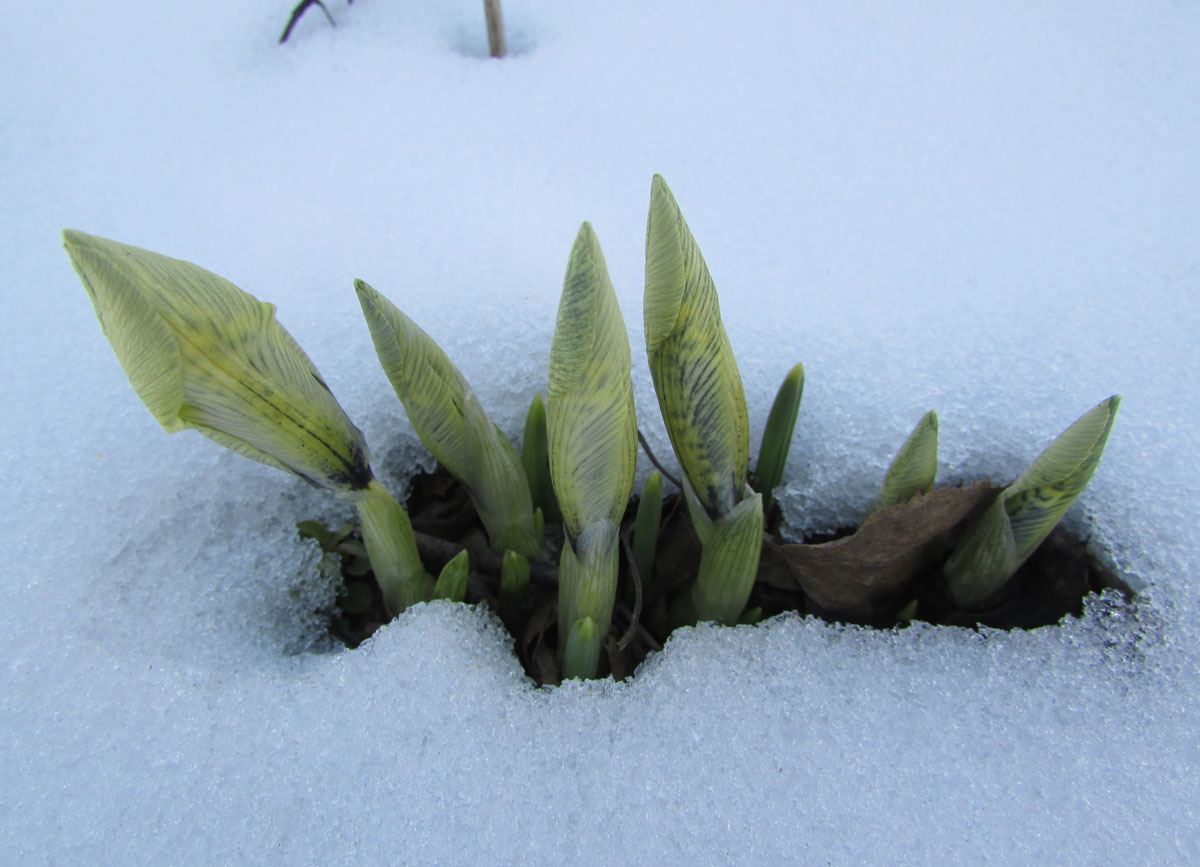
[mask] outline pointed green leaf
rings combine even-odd
[[[342,494],[364,489],[371,479],[364,439],[339,406],[310,360],[275,318],[275,306],[261,302],[224,279],[193,264],[73,230],[63,232],[64,246],[90,296],[103,328],[136,392],[159,422],[170,432],[192,428],[245,457],[294,473],[320,487]]]
[[[647,479],[637,511],[633,536],[634,560],[644,592],[648,592],[651,584],[662,510],[662,475],[657,471],[653,471]]]
[[[700,251],[665,181],[659,175],[654,176],[647,229],[644,313],[647,352],[658,402],[671,442],[687,478],[710,517],[728,512],[742,497],[747,475],[749,428],[743,384],[721,318],[717,293]]]
[[[868,516],[879,509],[907,501],[918,494],[926,494],[933,490],[938,466],[938,418],[936,412],[931,410],[923,416],[901,447],[890,466],[880,492],[872,502],[867,512]]]
[[[1088,484],[1102,456],[1121,398],[1116,394],[1085,414],[1060,435],[1004,493],[1018,559],[1023,562],[1045,538]]]
[[[511,628],[517,623],[523,602],[530,586],[530,573],[528,560],[514,550],[505,550],[502,560],[499,600],[500,616]]]
[[[576,678],[585,679],[595,677],[598,670],[603,637],[592,617],[583,617],[575,622],[572,626],[567,639],[563,656],[563,667],[562,676],[564,680]]]
[[[456,478],[467,481],[463,409],[467,383],[451,360],[432,338],[387,299],[363,280],[356,280],[354,284],[379,360],[417,435],[438,461]]]
[[[537,525],[526,477],[514,447],[485,414],[462,375],[437,343],[389,301],[362,280],[356,280],[355,287],[381,363],[417,435],[439,462],[465,485],[484,524],[493,550],[512,548],[531,558],[541,559],[541,528]]]
[[[512,549],[535,559],[542,558],[542,528],[533,511],[531,497],[520,459],[511,443],[487,416],[469,387],[464,393],[463,416],[465,436],[465,476],[472,501],[488,532],[490,546],[497,551]]]
[[[536,392],[527,413],[521,447],[522,464],[529,484],[531,499],[535,508],[547,514],[556,508],[549,470],[546,414],[541,394]]]
[[[630,351],[624,324],[599,244],[590,225],[584,222],[573,246],[565,279],[551,352],[547,404],[547,428],[551,479],[568,534],[574,539],[588,526],[602,519],[619,524],[631,491],[636,463],[637,435],[630,369]]]
[[[804,369],[802,364],[797,364],[789,371],[777,393],[765,427],[756,470],[757,490],[762,493],[764,514],[770,511],[773,489],[781,482],[789,451],[803,391],[804,379]]]
[[[440,573],[433,590],[433,599],[444,599],[453,602],[464,602],[469,570],[468,551],[463,549],[449,561],[445,565]]]
[[[1064,431],[964,534],[944,568],[948,589],[955,602],[965,608],[981,606],[996,594],[1053,529],[1090,480],[1104,450],[1121,398],[1115,395],[1091,410]]]

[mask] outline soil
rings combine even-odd
[[[944,489],[922,499],[926,502],[880,512],[864,525],[789,543],[778,537],[778,506],[768,516],[761,563],[743,622],[756,622],[789,610],[837,622],[887,629],[901,628],[912,620],[965,628],[1029,629],[1055,624],[1068,615],[1081,616],[1086,596],[1114,588],[1130,601],[1134,595],[1130,587],[1089,553],[1087,542],[1057,527],[986,607],[970,610],[955,607],[945,591],[941,568],[964,524],[988,504],[999,489],[983,483],[969,487]],[[501,558],[487,549],[486,537],[463,487],[442,469],[413,477],[406,503],[426,570],[435,575],[463,547],[469,550],[470,567],[466,603],[487,605],[497,612],[514,638],[515,650],[529,676],[542,685],[557,684],[557,551],[562,547],[561,533],[549,532],[555,555],[550,563],[531,563],[530,588],[521,605],[503,611],[498,600]],[[700,550],[681,496],[665,496],[653,575],[637,577],[630,548],[625,544],[616,603],[600,672],[621,680],[630,677],[647,655],[661,649],[671,631],[670,602],[695,574]],[[338,562],[344,584],[330,634],[348,647],[356,647],[389,619],[356,528],[348,524],[334,532],[305,521],[300,532],[321,541],[329,563]],[[845,588],[841,574],[879,574],[879,580],[865,583],[852,598],[828,588]],[[636,510],[635,499],[622,526],[622,539],[629,542]],[[891,564],[904,563],[899,575]]]

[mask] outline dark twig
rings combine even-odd
[[[318,6],[324,13],[331,26],[337,27],[335,22],[322,0],[301,0],[294,9],[288,22],[279,40],[280,45],[285,43],[294,27],[300,18],[307,9],[314,5]],[[348,3],[353,0],[347,0]]]
[[[635,591],[635,601],[628,628],[617,643],[617,650],[622,651],[628,646],[636,631],[640,621],[640,617],[643,601],[642,585],[631,546],[626,535],[622,533],[621,540],[622,546],[629,568]]]
[[[638,440],[651,462],[665,478],[672,482],[674,485],[682,490],[682,483],[677,477],[664,468],[664,467],[657,459],[639,428],[638,433]]]

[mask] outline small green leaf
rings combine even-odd
[[[603,636],[592,618],[585,616],[574,623],[567,638],[563,657],[562,676],[564,680],[574,678],[585,679],[595,677],[598,669]]]
[[[634,560],[643,589],[643,593],[648,593],[652,582],[652,574],[657,546],[662,507],[662,475],[657,471],[653,471],[647,479],[637,511],[633,535]]]
[[[802,364],[797,364],[787,374],[776,395],[765,427],[756,470],[757,490],[762,493],[764,514],[768,513],[772,504],[772,493],[781,481],[789,452],[804,386],[804,369]]]
[[[449,561],[445,565],[440,573],[433,590],[432,599],[444,599],[453,602],[463,602],[465,598],[469,568],[468,551],[463,549]]]
[[[744,389],[722,320],[716,290],[701,253],[663,177],[654,175],[647,228],[644,311],[646,346],[656,394],[669,437],[686,477],[708,514],[715,518],[731,510],[743,497],[748,467],[749,430]]]
[[[528,560],[517,552],[507,549],[503,554],[500,585],[499,604],[501,618],[508,624],[515,624],[518,620],[522,605],[530,584],[530,573]]]
[[[738,625],[755,625],[761,621],[763,613],[761,606],[754,606],[756,607],[746,609],[742,614],[738,621]]]
[[[938,415],[932,410],[923,416],[903,444],[890,465],[880,492],[868,507],[867,516],[880,509],[908,501],[918,494],[926,494],[933,490],[938,466]]]
[[[317,521],[308,520],[299,522],[295,525],[301,538],[313,539],[317,541],[323,552],[329,553],[336,550],[338,540],[333,532]]]
[[[551,515],[556,508],[551,481],[548,458],[547,423],[544,405],[541,394],[536,392],[527,413],[521,447],[521,459],[530,490],[531,498],[535,509],[541,509],[544,515]]]

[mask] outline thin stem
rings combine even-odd
[[[500,4],[500,0],[484,0],[484,8],[489,46],[490,56],[494,58],[504,57],[506,53],[506,44],[504,28]]]
[[[637,433],[639,442],[651,462],[665,478],[672,482],[676,487],[682,489],[682,483],[679,478],[671,473],[659,462],[639,428]]]

